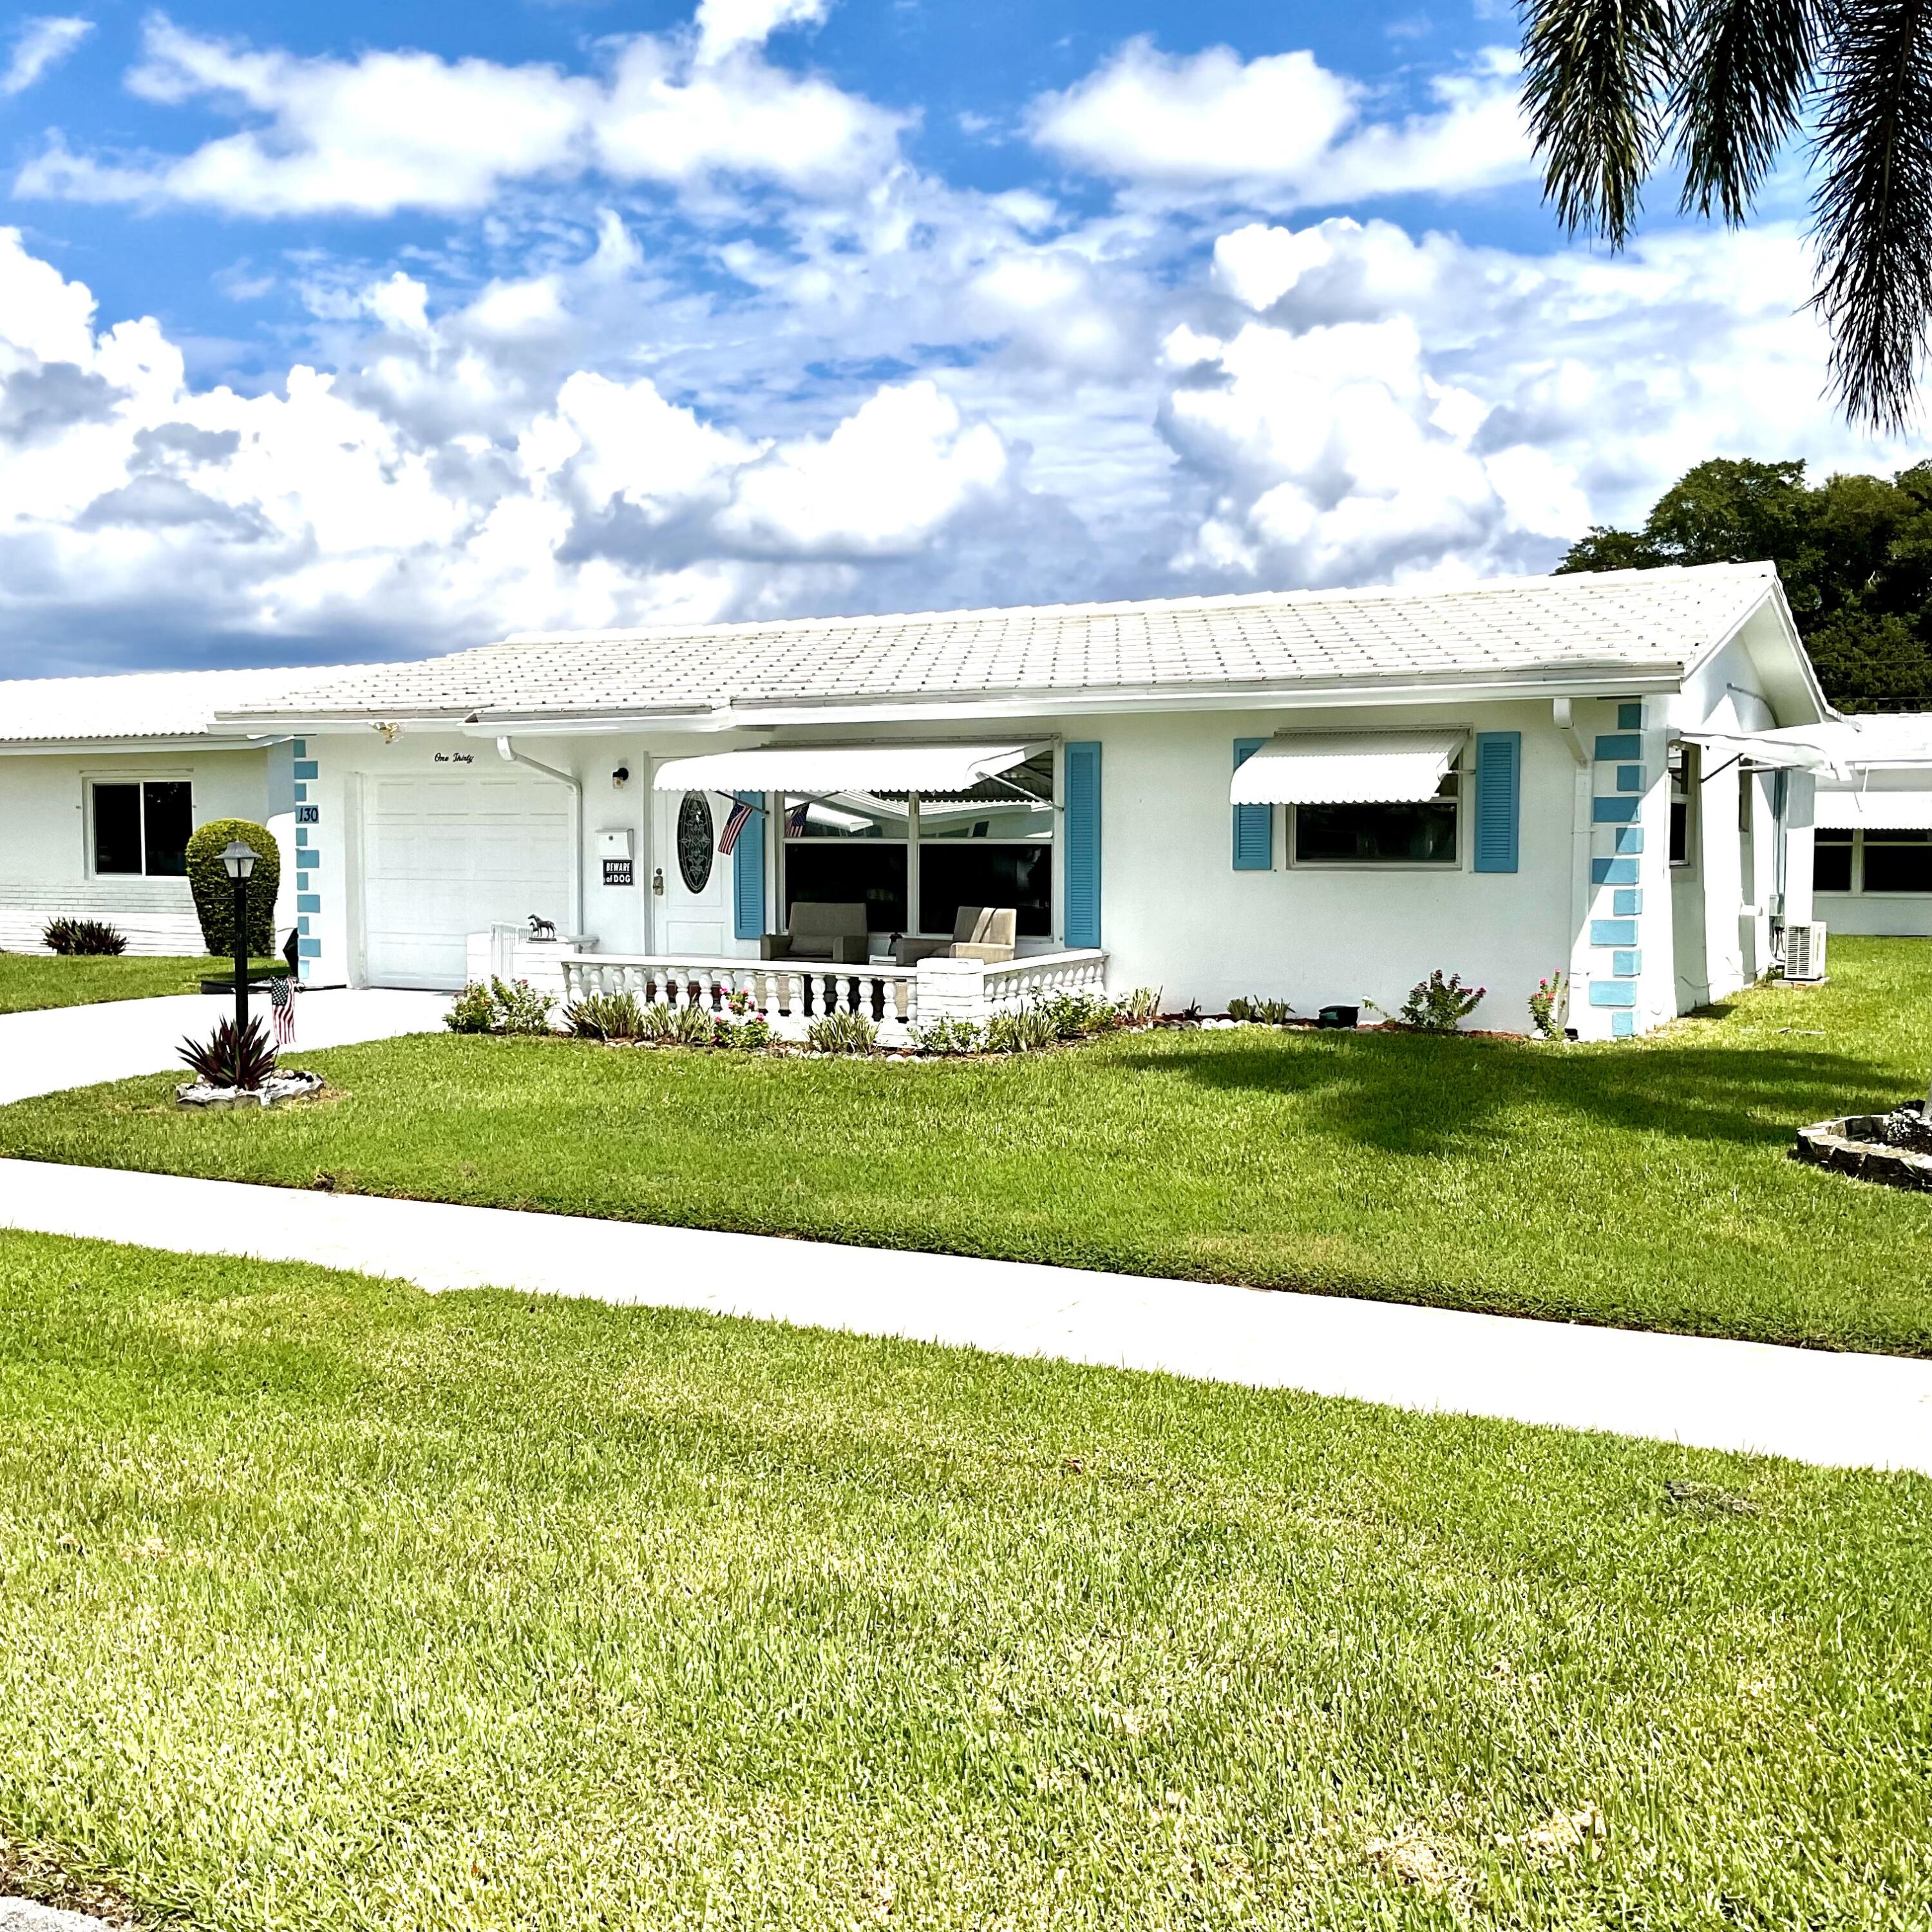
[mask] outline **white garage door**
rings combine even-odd
[[[565,929],[568,922],[571,794],[564,786],[524,772],[455,772],[416,777],[383,777],[372,780],[367,802],[364,843],[364,965],[370,982],[379,986],[442,989],[461,987],[466,976],[466,937],[502,921],[522,926],[536,913]]]

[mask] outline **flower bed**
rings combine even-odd
[[[1911,1190],[1932,1192],[1932,1123],[1927,1120],[1924,1102],[1911,1100],[1888,1114],[1846,1117],[1799,1128],[1793,1152],[1796,1158],[1863,1180]]]

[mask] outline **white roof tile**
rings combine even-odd
[[[1454,589],[1264,593],[1212,598],[788,620],[655,629],[530,634],[433,659],[359,668],[307,680],[290,674],[283,693],[224,707],[237,718],[580,716],[927,700],[1036,694],[1045,701],[1080,694],[1359,685],[1678,671],[1730,633],[1775,586],[1772,565],[1746,564],[1490,581]]]

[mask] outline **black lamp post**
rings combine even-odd
[[[249,953],[248,925],[248,882],[260,856],[248,845],[236,840],[224,849],[220,854],[222,864],[233,884],[233,940],[236,985],[235,1023],[238,1048],[248,1026],[248,970]]]

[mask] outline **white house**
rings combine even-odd
[[[305,974],[312,981],[446,987],[506,956],[501,932],[539,916],[564,937],[543,957],[750,970],[800,904],[863,904],[870,997],[934,998],[946,972],[903,964],[902,935],[950,938],[961,906],[1012,908],[1020,957],[1003,985],[1047,984],[1058,961],[1215,1011],[1238,994],[1286,998],[1300,1012],[1370,1000],[1390,1010],[1433,968],[1490,988],[1472,1024],[1522,1030],[1539,976],[1572,976],[1571,1024],[1586,1037],[1630,1035],[1733,989],[1772,965],[1781,924],[1810,920],[1810,778],[1726,749],[1738,738],[1830,717],[1768,564],[1492,581],[1462,587],[1311,592],[530,636],[439,658],[181,690],[165,735],[136,729],[147,701],[114,695],[153,677],[0,686],[0,916],[11,933],[52,909],[135,917],[127,853],[101,842],[103,785],[187,783],[195,820],[256,802],[282,838]]]

